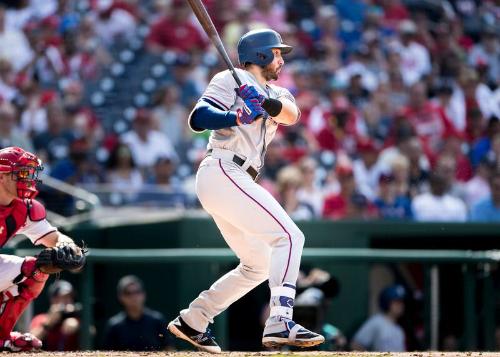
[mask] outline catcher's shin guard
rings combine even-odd
[[[26,257],[21,267],[21,274],[14,279],[12,287],[0,293],[0,340],[10,339],[11,332],[18,319],[28,305],[30,301],[38,297],[42,290],[49,275],[41,272],[36,267],[36,258],[32,257]]]

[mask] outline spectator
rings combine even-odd
[[[283,156],[283,152],[284,150],[283,145],[283,141],[277,138],[271,142],[267,148],[267,152],[265,158],[265,163],[261,175],[261,179],[276,181],[277,175],[280,170],[288,164],[287,160]]]
[[[51,91],[43,91],[40,87],[38,80],[35,78],[30,78],[27,76],[22,88],[22,92],[24,99],[24,103],[23,110],[20,116],[20,125],[23,132],[28,135],[34,136],[47,130],[47,111],[45,106],[50,98],[55,93]]]
[[[130,148],[125,144],[120,143],[111,152],[106,165],[107,169],[106,180],[111,186],[110,192],[111,190],[115,196],[123,199],[127,202],[133,202],[143,186],[143,178],[140,171],[136,167]],[[122,199],[118,202],[122,203]]]
[[[0,101],[4,100],[9,101],[14,101],[18,94],[18,91],[15,85],[15,73],[12,66],[10,62],[0,57]]]
[[[412,126],[415,133],[421,142],[425,154],[430,158],[438,152],[442,138],[452,130],[451,124],[445,117],[441,116],[438,110],[427,98],[427,87],[423,82],[419,82],[412,85],[410,89],[410,95],[409,104],[404,111],[404,115]]]
[[[314,217],[320,217],[322,212],[324,197],[324,195],[321,188],[316,180],[317,164],[315,160],[309,157],[302,159],[299,164],[302,176],[302,180],[301,185],[297,193],[297,198],[301,201],[308,204],[313,208],[314,212]]]
[[[177,156],[171,143],[167,137],[162,133],[154,129],[154,124],[149,110],[141,109],[136,114],[133,124],[133,130],[126,132],[122,137],[122,141],[130,147],[135,164],[144,172],[150,170],[159,157],[167,157],[175,159]]]
[[[73,185],[79,184],[94,185],[103,181],[103,179],[101,171],[96,162],[92,158],[92,153],[89,144],[83,139],[79,139],[72,142],[69,148],[69,152],[68,156],[60,160],[56,161],[53,165],[50,173],[52,177],[64,181]]]
[[[171,50],[180,53],[188,53],[192,51],[201,51],[205,49],[207,44],[203,38],[199,30],[190,20],[191,14],[191,10],[187,3],[183,0],[173,0],[169,14],[166,14],[155,23],[152,26],[147,39],[148,49],[153,52],[160,52],[166,50]]]
[[[16,113],[15,109],[12,105],[8,103],[0,103],[0,147],[3,148],[11,146],[15,146],[23,148],[24,150],[32,152],[33,150],[31,142],[16,126]]]
[[[378,197],[374,200],[374,204],[377,208],[379,217],[388,220],[399,220],[410,219],[412,218],[411,203],[407,196],[398,195],[397,188],[395,180],[395,176],[390,173],[388,174],[382,174],[379,178],[379,192]]]
[[[253,20],[251,16],[253,12],[252,4],[248,3],[248,4],[238,2],[235,18],[231,21],[227,23],[223,30],[223,38],[228,50],[233,51],[232,55],[236,58],[237,53],[236,52],[238,40],[240,39],[243,34],[251,30],[255,30],[261,28],[266,28],[265,24],[258,21]]]
[[[167,324],[162,314],[158,312],[145,307],[146,294],[144,290],[142,281],[137,277],[132,275],[128,275],[121,278],[117,285],[117,297],[124,310],[108,320],[104,343],[106,349],[121,351],[158,351],[167,349],[170,345],[168,338],[169,334],[166,328]]]
[[[340,192],[337,194],[331,194],[325,198],[323,210],[323,217],[334,219],[356,219],[373,217],[374,209],[367,201],[365,196],[357,192],[352,167],[347,164],[342,164],[337,166],[335,170],[340,186]]]
[[[280,3],[270,0],[255,0],[255,4],[252,10],[251,21],[263,23],[267,25],[267,27],[271,28],[279,32],[282,32],[285,26],[285,10],[282,3]]]
[[[472,66],[476,66],[479,64],[486,64],[488,67],[488,79],[493,83],[498,83],[500,76],[500,65],[498,59],[500,55],[500,45],[498,39],[498,34],[494,27],[488,26],[482,30],[481,37],[481,42],[473,47],[469,54],[469,62]]]
[[[23,32],[14,28],[7,28],[5,16],[6,10],[1,4],[0,6],[0,58],[8,61],[12,65],[15,72],[19,72],[32,61],[34,54]]]
[[[410,187],[410,171],[409,160],[403,155],[399,154],[393,158],[390,167],[390,171],[393,174],[396,193],[397,196],[411,198]]]
[[[76,139],[74,133],[69,129],[66,116],[61,104],[57,98],[53,98],[47,107],[47,129],[34,137],[33,140],[34,146],[38,153],[46,156],[49,162],[54,162],[68,157],[70,150],[71,143]]]
[[[160,157],[157,161],[154,166],[154,173],[146,183],[151,184],[158,185],[165,189],[172,188],[173,183],[172,178],[175,172],[175,164],[170,158],[166,157]]]
[[[464,185],[465,201],[467,207],[472,208],[479,201],[490,195],[489,179],[491,175],[491,172],[494,168],[494,163],[489,160],[485,158],[479,164],[476,170],[475,176]]]
[[[108,46],[112,45],[114,42],[127,40],[131,39],[135,32],[136,26],[136,21],[133,15],[124,9],[113,5],[113,0],[103,0],[97,2],[97,16],[95,28],[96,32],[100,34],[100,37],[104,43]]]
[[[490,151],[492,146],[492,142],[496,136],[500,135],[500,119],[494,116],[489,119],[484,135],[473,143],[470,154],[473,167],[476,167],[480,161],[486,157]]]
[[[64,85],[62,93],[62,103],[67,117],[69,128],[78,138],[87,140],[91,148],[95,148],[102,141],[104,134],[99,120],[90,107],[84,105],[84,95],[82,82],[77,80],[69,80]]]
[[[405,335],[403,329],[397,324],[397,320],[403,315],[405,306],[404,303],[405,295],[405,291],[403,287],[399,285],[393,285],[385,288],[379,295],[379,305],[381,312],[376,314],[368,319],[355,334],[351,343],[351,349],[361,351],[394,352],[399,352],[406,351],[405,342]]]
[[[463,201],[446,193],[448,190],[446,178],[442,174],[432,173],[429,178],[430,192],[418,195],[413,199],[412,206],[412,210],[415,216],[415,220],[423,222],[427,221],[444,222],[464,222],[467,217],[467,209]]]
[[[400,42],[395,46],[401,57],[401,66],[400,68],[404,83],[408,86],[414,85],[416,83],[425,75],[431,72],[431,64],[428,50],[422,45],[415,41],[415,37],[417,32],[417,27],[413,21],[409,20],[402,20],[399,25]]]
[[[457,167],[457,160],[452,156],[444,153],[437,159],[437,163],[435,164],[434,171],[439,175],[445,179],[445,183],[447,188],[447,193],[455,197],[462,199],[464,198],[463,184],[456,179]]]
[[[490,191],[491,191],[490,195],[473,206],[470,217],[470,221],[489,222],[500,222],[500,173],[498,167],[495,167],[495,169],[490,177],[489,181]]]
[[[277,186],[280,203],[292,219],[297,220],[303,220],[312,219],[314,216],[314,209],[311,205],[300,200],[297,193],[303,179],[301,172],[296,166],[289,165],[279,171],[277,177]]]
[[[156,105],[152,112],[153,117],[158,130],[165,134],[175,148],[178,148],[180,144],[187,140],[189,137],[189,133],[185,124],[185,119],[188,115],[185,107],[179,103],[180,95],[178,88],[175,86],[166,86],[158,91],[157,96]]]
[[[377,193],[376,191],[377,185],[379,181],[379,177],[384,169],[377,162],[379,152],[378,149],[372,141],[366,140],[360,141],[357,144],[357,150],[356,150],[360,157],[353,162],[353,170],[357,188],[364,196],[370,200],[375,199]]]
[[[79,339],[80,327],[80,316],[81,308],[80,304],[75,303],[75,294],[72,284],[64,280],[56,280],[48,289],[49,299],[50,305],[47,313],[43,313],[35,316],[31,322],[30,332],[42,341],[44,350],[51,351],[75,351],[80,349]]]

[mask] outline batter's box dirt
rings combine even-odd
[[[215,355],[203,352],[127,352],[105,351],[94,351],[90,352],[45,352],[23,353],[16,353],[0,352],[0,357],[5,357],[9,356],[16,357],[168,357],[213,357],[217,356],[226,357],[243,357],[247,356],[251,357],[255,356],[268,357],[500,357],[500,352],[445,352],[435,351],[421,352],[389,353],[333,352],[297,352],[289,353],[267,352],[224,352],[218,355]]]

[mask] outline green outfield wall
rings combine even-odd
[[[417,250],[426,250],[426,256],[400,259],[421,266],[425,294],[428,288],[428,274],[431,267],[439,264],[443,298],[448,298],[452,290],[455,295],[454,310],[443,306],[444,317],[450,316],[461,321],[459,328],[463,349],[491,348],[493,343],[491,330],[498,321],[499,286],[493,278],[498,277],[497,264],[492,261],[479,260],[467,261],[467,252],[500,249],[500,225],[470,224],[433,224],[374,222],[343,222],[318,221],[297,223],[306,235],[305,248],[320,248],[309,252],[316,252],[303,260],[303,266],[324,268],[339,280],[341,287],[340,293],[329,308],[327,319],[350,336],[368,315],[370,296],[370,271],[375,262],[391,266],[398,263],[397,256],[386,260],[381,252],[386,248],[393,253]],[[81,225],[66,231],[77,240],[84,240],[90,248],[104,253],[101,258],[93,258],[89,271],[83,275],[64,275],[78,285],[92,306],[90,313],[98,332],[91,340],[92,346],[99,346],[105,321],[119,310],[115,290],[117,279],[126,274],[135,274],[144,280],[148,295],[148,306],[163,312],[168,320],[172,318],[194,298],[200,290],[207,288],[214,280],[235,266],[236,260],[230,257],[225,258],[220,256],[179,259],[156,257],[150,254],[156,250],[183,248],[227,248],[214,222],[207,218],[178,218],[173,220],[136,224],[122,224],[109,226]],[[320,257],[322,248],[354,248],[349,259],[343,259],[338,255]],[[226,346],[228,314],[224,314],[216,322],[215,328],[220,339]],[[465,254],[448,261],[432,259],[432,250],[461,252]],[[128,258],[106,258],[106,252],[114,252],[120,256],[120,251],[128,253]],[[133,260],[134,250],[139,256],[142,249],[150,250],[143,256]],[[35,305],[37,310],[42,310],[46,303],[42,300]],[[423,303],[427,312],[429,304],[424,295]],[[424,323],[428,326],[430,318],[424,317]],[[464,323],[465,319],[473,320]]]

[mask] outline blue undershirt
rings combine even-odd
[[[205,129],[212,130],[238,126],[236,121],[237,117],[235,112],[225,110],[214,102],[206,98],[202,98],[197,104],[192,112],[190,120],[191,126],[195,131],[201,131]]]

